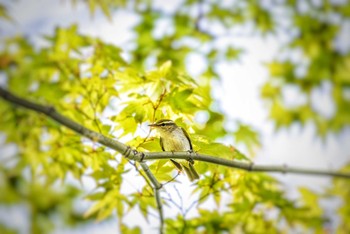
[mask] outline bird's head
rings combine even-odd
[[[173,131],[178,127],[175,123],[174,121],[167,119],[163,119],[156,122],[157,123],[150,124],[148,125],[152,128],[156,129],[161,135],[169,133]]]

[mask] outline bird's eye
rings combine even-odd
[[[161,126],[165,126],[165,123],[162,123]]]

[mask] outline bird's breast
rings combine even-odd
[[[190,144],[188,140],[185,135],[181,135],[175,134],[171,136],[163,137],[163,146],[165,151],[187,151],[191,149]]]

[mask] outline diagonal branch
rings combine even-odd
[[[0,96],[7,101],[25,108],[33,110],[37,112],[42,113],[46,115],[59,123],[76,132],[95,142],[99,142],[99,143],[115,150],[121,153],[128,151],[129,147],[126,145],[120,142],[104,136],[83,126],[76,122],[62,115],[56,111],[54,107],[50,106],[45,106],[19,97],[0,87]]]

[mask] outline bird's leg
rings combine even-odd
[[[187,160],[189,163],[193,165],[194,163],[194,159],[193,161],[192,155],[193,153],[197,153],[191,149],[187,151],[189,152],[187,153],[190,153],[190,155],[188,159]]]

